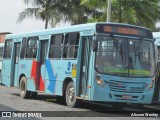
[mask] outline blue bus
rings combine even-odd
[[[32,98],[36,96],[38,92],[40,92],[57,96],[63,96],[66,102],[69,107],[75,107],[83,100],[102,102],[108,102],[115,106],[123,106],[127,103],[148,104],[152,103],[155,86],[155,82],[158,78],[157,66],[155,58],[154,40],[153,39],[152,32],[148,29],[141,27],[127,24],[113,23],[105,23],[91,23],[71,26],[64,28],[56,28],[37,31],[13,34],[6,36],[4,49],[2,69],[2,83],[7,86],[16,87],[20,90],[20,96],[23,98]]]

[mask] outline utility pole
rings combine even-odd
[[[111,22],[111,0],[108,0],[107,15],[107,21],[105,22]]]

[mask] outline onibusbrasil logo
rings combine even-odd
[[[70,60],[67,64],[67,71],[65,71],[65,75],[66,74],[70,75],[71,73],[71,63]]]

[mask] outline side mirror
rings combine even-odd
[[[92,45],[92,47],[93,51],[97,51],[98,47],[98,41],[97,40],[93,40]]]

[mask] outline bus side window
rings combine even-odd
[[[23,38],[22,43],[20,56],[21,59],[24,59],[26,50],[27,43],[27,39],[25,38]]]
[[[4,56],[2,57],[7,58],[11,58],[12,49],[13,41],[14,40],[6,40],[5,43],[4,52]]]
[[[79,33],[67,33],[65,39],[64,45],[63,58],[77,58],[78,51],[79,39]]]
[[[58,34],[56,35],[52,35],[50,44],[49,57],[50,58],[59,58],[57,59],[61,58],[62,47],[63,41],[63,34]]]
[[[36,58],[37,52],[38,38],[39,37],[32,37],[28,38],[26,50],[26,58]]]

